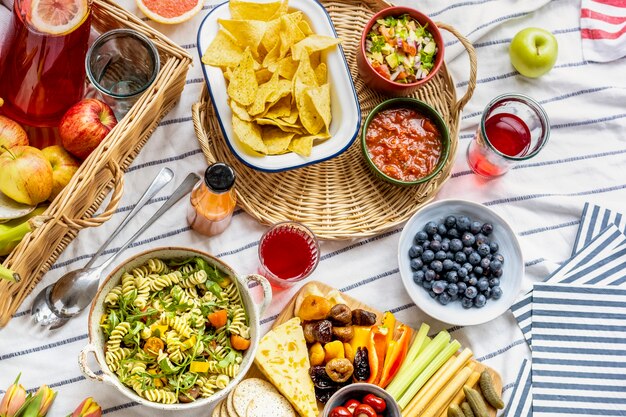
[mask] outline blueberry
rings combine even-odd
[[[433,251],[434,252],[441,250],[441,242],[434,240],[432,241],[431,241],[429,249]]]
[[[425,250],[421,256],[421,258],[424,263],[428,263],[432,262],[435,258],[435,254],[432,250],[428,249],[429,250]]]
[[[492,288],[491,287],[492,294],[492,298],[497,300],[498,299],[502,296],[502,290],[500,286],[496,286]]]
[[[477,253],[478,252],[480,256],[484,257],[488,255],[490,252],[490,250],[489,245],[485,244],[480,244],[477,249]]]
[[[455,285],[457,285],[458,293],[460,294],[464,294],[467,288],[467,284],[462,282],[460,282]]]
[[[443,250],[447,252],[449,249],[449,239],[446,241],[447,238],[444,238],[441,243],[441,250]]]
[[[467,269],[466,269],[463,267],[462,267],[457,270],[457,275],[458,273],[459,278],[463,279],[463,278],[467,277],[468,273]]]
[[[439,250],[434,254],[434,258],[441,261],[445,260],[447,258],[447,254],[443,250]]]
[[[423,265],[423,261],[419,258],[418,258],[411,259],[410,264],[410,265],[413,270],[417,270],[421,268]]]
[[[467,260],[467,255],[464,253],[460,251],[455,253],[455,261],[459,263],[465,263]]]
[[[473,245],[475,243],[475,239],[474,235],[469,232],[464,232],[461,238],[461,240],[462,242],[465,247],[469,247]]]
[[[457,220],[456,226],[459,231],[462,232],[469,230],[471,224],[471,220],[466,216],[460,216]]]
[[[432,287],[433,283],[432,281],[428,281],[424,280],[422,283],[423,288],[427,289],[425,290],[430,290]]]
[[[493,225],[490,223],[484,223],[481,230],[483,234],[487,236],[491,234],[493,231]]]
[[[474,305],[478,308],[480,308],[484,307],[487,301],[486,297],[482,294],[478,294],[475,299],[474,301]]]
[[[432,298],[437,299],[437,294],[431,290],[430,289],[429,294]]]
[[[438,299],[439,303],[443,305],[447,305],[451,300],[451,296],[446,293],[443,293],[439,295]]]
[[[473,221],[470,225],[470,229],[469,229],[471,233],[476,234],[480,232],[481,232],[482,226],[482,224],[481,223],[477,221]]]
[[[477,287],[479,291],[483,291],[489,288],[489,281],[487,278],[483,277],[484,278],[480,278],[477,283]]]
[[[425,272],[429,269],[428,266],[424,265],[420,270],[425,273],[427,273]]]
[[[483,269],[481,266],[476,266],[473,271],[473,273],[477,276],[482,276],[484,274],[484,270]]]
[[[428,239],[428,234],[424,231],[420,231],[416,233],[415,238],[415,242],[418,243],[422,243]]]
[[[451,251],[456,252],[457,252],[463,249],[463,244],[460,239],[455,238],[451,240],[449,246]]]
[[[432,236],[432,240],[438,241],[441,242],[443,238],[442,237],[442,236],[437,233]]]
[[[443,271],[443,266],[442,262],[438,260],[435,260],[430,263],[430,268],[436,272],[438,273]]]
[[[503,275],[503,271],[502,269],[498,269],[500,270],[492,271],[492,275],[497,278],[499,278]]]
[[[441,224],[438,224],[437,229],[438,234],[442,235],[442,236],[446,234],[447,232],[447,228],[443,223],[439,223]]]
[[[480,233],[479,233],[475,235],[476,239],[476,242],[478,245],[483,244],[487,244],[489,243],[488,239],[484,234]]]
[[[436,277],[436,273],[432,269],[428,269],[425,273],[425,275],[424,279],[429,282],[434,280]]]
[[[467,270],[468,274],[472,272],[473,270],[473,265],[469,264],[471,263],[466,262],[461,266]]]
[[[502,262],[496,259],[495,259],[490,263],[490,267],[491,271],[495,271],[494,272],[502,269]]]
[[[500,279],[498,278],[491,278],[489,281],[489,286],[491,287],[500,286]]]
[[[468,282],[467,281],[468,286],[473,286],[477,285],[478,280],[476,276],[470,276]]]
[[[409,257],[414,258],[421,256],[422,252],[423,254],[423,250],[422,246],[413,245],[409,250],[408,255],[409,253]]]
[[[413,272],[413,280],[416,284],[420,284],[422,283],[424,279],[424,275],[425,275],[423,271],[420,270],[418,271]]]
[[[452,216],[447,216],[445,219],[444,223],[447,228],[451,228],[455,226],[456,224],[456,217]]]
[[[491,254],[488,254],[485,258],[490,260],[491,261],[494,259],[493,254],[489,253]]]
[[[490,263],[491,263],[489,259],[485,257],[481,260],[480,265],[485,271],[488,271],[490,267]]]
[[[451,283],[455,283],[458,282],[458,273],[454,271],[451,271],[446,274],[446,280]]]
[[[461,268],[461,265],[459,263],[455,262],[453,265],[453,266],[452,270],[457,271]]]
[[[495,253],[498,252],[499,248],[499,246],[497,242],[490,242],[489,247],[491,251],[491,252]]]
[[[463,249],[463,253],[467,256],[468,256],[474,252],[475,252],[475,249],[473,247],[469,246],[470,247],[464,247]]]
[[[492,296],[492,289],[490,288],[485,289],[487,290],[482,291],[482,294],[487,298],[485,299],[490,299]]]
[[[422,246],[424,250],[431,248],[430,247],[431,241],[429,240],[427,240],[422,243]]]
[[[494,260],[497,260],[503,263],[504,263],[504,256],[502,254],[498,253],[497,252],[494,256]]]
[[[461,303],[463,307],[463,308],[468,309],[472,307],[473,305],[473,300],[470,298],[464,297],[463,299],[462,297]]]
[[[454,295],[458,294],[458,285],[455,283],[449,283],[446,292],[450,295]]]
[[[473,265],[477,265],[479,264],[481,260],[481,256],[476,252],[472,252],[468,257],[468,259],[469,263]],[[424,257],[427,252],[430,252],[426,250],[422,256],[422,259],[426,262],[428,262]]]
[[[455,228],[450,228],[452,229],[448,229],[447,236],[451,238],[459,238],[460,236],[460,232]]]
[[[448,271],[452,269],[454,265],[454,263],[453,261],[449,259],[445,259],[442,264],[444,270]]]
[[[478,291],[475,286],[468,286],[465,292],[465,296],[468,298],[472,299],[476,297],[478,295]]]
[[[450,252],[452,251],[447,251],[446,254],[446,259],[450,260],[454,260],[454,253]]]
[[[447,287],[447,283],[444,281],[438,280],[440,281],[434,281],[432,288],[432,289],[436,294],[440,294],[444,292],[445,291]]]
[[[433,234],[437,233],[437,225],[434,221],[430,221],[424,226],[423,231],[424,231],[430,236],[435,235]]]

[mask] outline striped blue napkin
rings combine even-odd
[[[618,284],[623,282],[626,271],[622,271],[618,266],[626,262],[626,237],[615,225],[611,225],[590,241],[586,246],[573,257],[558,268],[552,275],[547,278],[546,282],[557,283],[555,282]],[[532,325],[533,319],[532,315],[533,291],[530,291],[513,304],[511,310],[528,344],[532,347]]]
[[[515,383],[515,386],[507,405],[502,415],[505,417],[532,417],[532,400],[533,396],[531,382],[531,364],[529,360],[525,359],[522,364]]]
[[[615,287],[581,286],[569,284],[556,284],[536,283],[534,287],[532,312],[533,318],[532,383],[533,396],[532,405],[534,417],[593,416],[622,416],[626,415],[626,331],[626,289]]]
[[[611,224],[619,228],[622,232],[626,234],[626,216],[614,211],[587,202],[584,206],[580,223],[573,248],[572,256],[578,252],[603,230]]]

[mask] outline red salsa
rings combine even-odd
[[[373,162],[383,173],[392,178],[403,181],[415,181],[428,175],[434,170],[438,163],[442,152],[441,133],[432,121],[414,109],[397,108],[384,110],[375,115],[368,126],[366,134],[366,144],[368,152]]]

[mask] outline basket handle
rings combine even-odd
[[[209,145],[213,142],[207,135],[207,131],[203,128],[204,112],[206,112],[206,107],[208,103],[204,98],[207,94],[206,88],[207,88],[205,83],[201,94],[202,100],[192,105],[192,117],[195,134],[201,147],[206,159],[209,164],[214,163],[217,161]]]
[[[454,35],[464,46],[468,54],[470,62],[470,76],[466,92],[457,102],[453,108],[454,114],[459,114],[464,107],[471,98],[476,87],[477,71],[477,59],[475,49],[469,40],[452,26],[441,22],[436,22],[436,26],[447,31]]]
[[[106,168],[111,171],[113,178],[113,193],[110,202],[104,211],[99,216],[77,219],[71,219],[66,215],[64,214],[59,217],[59,223],[67,227],[75,229],[80,229],[88,227],[95,227],[99,226],[110,219],[116,211],[124,191],[124,173],[118,164],[113,161],[109,161]]]

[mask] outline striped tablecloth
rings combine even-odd
[[[460,144],[452,177],[442,189],[437,198],[464,198],[486,204],[510,221],[521,241],[527,272],[520,294],[525,293],[570,255],[583,205],[587,200],[609,207],[620,208],[620,202],[626,201],[626,84],[624,59],[603,64],[589,63],[582,57],[579,0],[474,0],[458,1],[422,0],[419,7],[436,19],[452,24],[473,41],[478,55],[478,83],[475,94],[463,113]],[[87,342],[85,313],[56,333],[41,333],[31,323],[27,312],[33,297],[29,297],[10,324],[0,331],[0,388],[7,388],[19,371],[23,372],[21,381],[30,389],[46,382],[60,392],[50,416],[65,416],[84,396],[94,396],[108,414],[145,416],[156,415],[149,410],[135,405],[113,388],[86,380],[79,371],[76,355]],[[203,172],[205,162],[194,135],[190,112],[191,105],[198,99],[203,80],[195,46],[199,17],[177,28],[154,25],[189,51],[195,58],[181,102],[170,112],[126,174],[126,192],[117,214],[108,223],[97,229],[82,231],[35,290],[51,283],[68,270],[81,267],[131,208],[138,196],[161,167],[170,165],[176,172],[176,182],[180,182],[189,170]],[[465,150],[476,128],[482,110],[490,99],[503,92],[523,92],[539,100],[549,113],[552,131],[550,141],[538,157],[520,165],[498,180],[486,182],[471,174],[465,159]],[[322,243],[322,259],[312,278],[328,283],[381,310],[392,310],[402,320],[414,326],[427,319],[435,331],[446,326],[430,319],[412,304],[401,285],[396,260],[396,250],[400,227],[366,240]],[[243,274],[256,271],[258,239],[265,229],[240,210],[236,212],[232,225],[223,235],[209,239],[191,232],[185,222],[186,205],[181,204],[157,223],[126,253],[126,257],[155,246],[172,245],[193,246],[218,255]],[[505,401],[510,396],[522,361],[530,357],[530,351],[511,313],[507,313],[490,323],[469,328],[451,328],[452,335],[473,349],[477,358],[500,372],[503,379]],[[516,32],[528,26],[538,26],[553,31],[559,43],[559,56],[555,68],[542,78],[533,81],[515,73],[508,59],[508,44]],[[468,77],[468,64],[457,41],[447,38],[446,60],[456,81],[459,95],[465,91]],[[110,247],[115,249],[172,191],[175,184],[170,184]],[[297,288],[277,294],[262,322],[265,331]],[[121,4],[139,14],[132,0],[121,0]],[[206,415],[206,410],[187,415]],[[412,4],[411,0],[402,0],[397,3]]]

